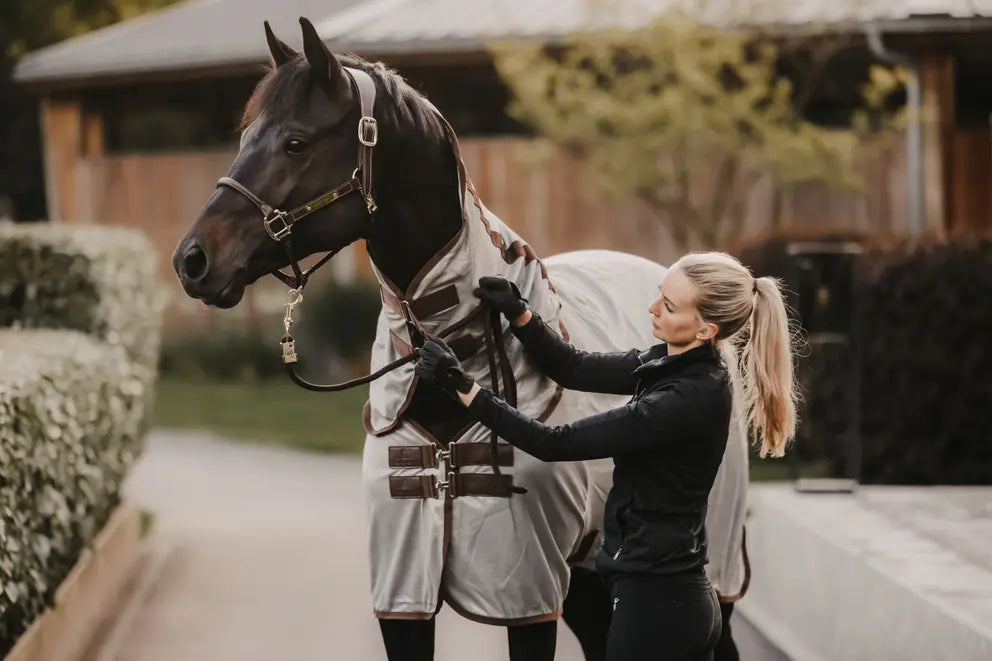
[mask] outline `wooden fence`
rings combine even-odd
[[[464,139],[461,150],[469,173],[487,206],[528,240],[540,255],[585,248],[606,248],[630,252],[667,263],[680,254],[661,221],[636,202],[617,202],[602,193],[582,160],[539,141],[521,138]],[[199,319],[201,323],[212,323],[215,315],[181,293],[169,260],[176,244],[233,160],[234,153],[225,151],[83,156],[76,163],[72,221],[136,227],[146,231],[158,247],[162,278],[173,293],[170,319]],[[780,197],[780,226],[809,225],[901,233],[905,217],[905,160],[902,145],[897,145],[865,168],[865,193],[840,193],[811,185],[787,192]],[[756,234],[769,229],[773,194],[770,186],[759,185],[749,193],[745,233]],[[255,285],[240,312],[223,312],[227,319],[239,314],[253,319],[260,309],[279,305],[282,285],[268,278],[272,282]],[[337,274],[368,274],[367,259],[360,248],[338,260]]]

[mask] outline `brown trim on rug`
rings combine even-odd
[[[470,178],[466,178],[466,184],[473,197],[473,202],[478,210],[486,232],[491,242],[499,251],[505,263],[512,264],[523,256],[526,265],[535,260],[539,266],[543,280],[548,281],[548,274],[545,266],[531,246],[519,238],[508,246],[504,244],[502,236],[499,232],[495,231],[489,223],[483,208],[483,203]]]
[[[570,564],[583,559],[588,555],[599,534],[600,530],[593,530],[582,538],[574,551],[570,554],[566,560],[566,562]]]
[[[442,588],[442,598],[453,610],[466,619],[485,624],[501,626],[519,626],[557,620],[561,618],[561,610],[550,613],[518,618],[494,618],[480,615],[470,612],[455,601],[447,591]]]
[[[419,382],[419,378],[415,373],[407,391],[406,398],[399,408],[393,421],[384,428],[377,430],[373,427],[371,419],[371,399],[367,400],[363,409],[363,423],[366,433],[378,437],[386,434],[396,429],[402,421],[401,418],[412,401],[414,393]]]
[[[374,273],[377,277],[379,281],[380,287],[389,290],[395,297],[402,297],[402,293],[397,285],[394,283],[377,268],[374,262],[370,257]]]
[[[434,618],[436,614],[436,611],[432,613],[420,612],[399,612],[374,610],[374,616],[379,619],[410,620],[429,620]]]
[[[548,404],[537,419],[538,422],[545,422],[553,413],[562,399],[564,390],[562,386],[556,384],[555,392],[553,394]]]
[[[746,547],[746,526],[742,528],[742,549],[744,568],[745,574],[741,588],[737,594],[728,596],[718,595],[718,599],[720,603],[732,603],[741,599],[746,593],[750,583],[751,577],[751,570]]]
[[[389,333],[394,350],[400,357],[405,357],[413,353],[413,347],[402,339],[394,332],[390,329]]]

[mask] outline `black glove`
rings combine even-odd
[[[415,373],[422,379],[433,383],[450,396],[457,398],[457,392],[468,394],[475,381],[465,373],[450,347],[439,338],[428,338],[427,342],[419,350],[419,357],[416,364]]]
[[[474,290],[474,295],[481,299],[488,307],[501,313],[512,322],[519,318],[528,308],[526,299],[522,297],[516,284],[504,278],[496,277],[482,277],[479,281],[479,287]]]

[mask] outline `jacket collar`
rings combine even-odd
[[[633,374],[640,377],[650,374],[656,376],[684,369],[690,365],[705,362],[717,364],[721,361],[720,353],[711,342],[676,355],[668,355],[668,344],[660,343],[639,354],[641,365],[634,370]]]

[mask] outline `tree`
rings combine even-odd
[[[554,49],[522,44],[494,46],[497,69],[515,96],[509,111],[555,142],[589,155],[602,184],[612,194],[640,199],[667,222],[673,238],[683,249],[693,246],[718,247],[727,245],[741,229],[749,193],[760,180],[769,179],[777,191],[814,180],[844,189],[856,189],[863,185],[857,167],[861,155],[874,143],[863,121],[847,131],[825,128],[803,118],[802,107],[810,92],[793,84],[810,76],[788,77],[782,71],[782,64],[790,55],[793,63],[805,60],[805,74],[823,68],[831,53],[843,47],[843,38],[785,41],[755,32],[732,31],[696,22],[683,13],[671,12],[642,30],[579,34]],[[876,114],[900,78],[880,68],[874,72],[864,108]],[[701,193],[697,184],[702,177],[713,179],[714,188]]]
[[[45,215],[44,190],[37,100],[11,79],[18,59],[26,53],[73,36],[171,4],[174,0],[1,0],[0,5],[0,208],[5,197],[13,202],[13,216],[20,218],[39,218]]]

